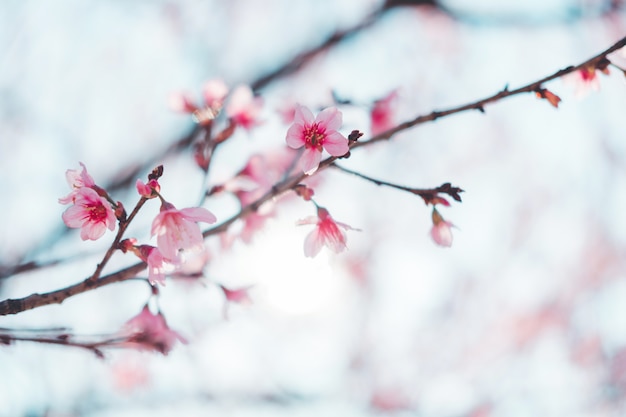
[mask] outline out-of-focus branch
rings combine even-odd
[[[118,282],[124,281],[134,277],[146,268],[146,264],[141,262],[116,272],[102,277],[94,281],[90,277],[81,282],[58,290],[45,293],[35,293],[23,298],[17,299],[7,299],[0,302],[0,315],[6,315],[15,314],[43,306],[62,303],[67,299],[76,295]]]
[[[606,59],[607,55],[625,46],[626,42],[626,36],[601,53],[575,66],[571,66],[558,71],[553,74],[514,90],[505,89],[491,96],[463,105],[443,111],[435,111],[400,124],[389,130],[364,141],[353,141],[350,145],[351,150],[370,145],[390,138],[394,135],[417,125],[435,120],[468,110],[476,110],[484,112],[485,105],[516,95],[534,92],[541,88],[543,84],[588,66],[593,66]],[[146,268],[146,264],[142,262],[92,281],[88,278],[80,283],[59,290],[41,294],[35,294],[19,299],[8,299],[0,302],[0,315],[15,314],[42,306],[61,303],[68,298],[110,284],[127,280],[135,276]],[[296,187],[296,186],[308,176],[302,173],[290,176],[275,185],[261,197],[252,203],[244,207],[237,213],[220,224],[203,232],[205,238],[226,231],[230,225],[258,210],[261,205]],[[331,166],[336,160],[343,157],[328,157],[320,163],[316,174]]]
[[[73,335],[66,333],[60,333],[56,335],[50,335],[46,336],[40,335],[17,335],[10,332],[0,330],[0,344],[10,345],[16,342],[33,342],[37,343],[58,345],[78,348],[87,350],[93,352],[98,358],[104,358],[104,354],[102,348],[118,346],[126,338],[105,338],[101,340],[91,342],[79,341],[75,340]]]
[[[604,51],[593,57],[575,66],[569,66],[539,80],[530,83],[526,85],[513,90],[509,89],[508,85],[501,91],[488,97],[469,103],[442,111],[433,111],[428,114],[419,116],[413,119],[400,124],[365,141],[361,141],[354,144],[353,149],[364,146],[368,146],[373,143],[389,139],[395,134],[408,129],[417,125],[432,121],[448,116],[470,110],[476,110],[485,113],[485,105],[507,98],[525,93],[533,93],[541,89],[543,84],[586,67],[593,66],[606,59],[607,55],[620,49],[626,45],[626,36]]]

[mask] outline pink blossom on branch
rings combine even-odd
[[[224,100],[228,94],[229,90],[227,86],[222,79],[213,79],[206,82],[203,86],[202,91],[206,105],[211,109],[218,110],[222,108]]]
[[[317,212],[317,217],[311,216],[298,222],[297,225],[311,224],[315,224],[315,228],[309,234],[305,239],[304,246],[304,252],[306,257],[315,257],[320,251],[322,246],[326,246],[335,253],[339,253],[346,249],[347,236],[344,230],[357,230],[346,224],[334,220],[326,209],[322,207],[318,207]]]
[[[150,179],[146,185],[138,178],[136,182],[136,187],[137,191],[142,197],[149,198],[153,198],[158,195],[153,191],[160,192],[160,185],[156,179]]]
[[[74,198],[76,195],[78,190],[83,187],[87,187],[90,188],[95,186],[95,182],[88,172],[85,165],[81,162],[79,162],[82,168],[80,172],[77,170],[68,169],[66,172],[66,179],[69,185],[72,190],[70,194],[63,198],[59,198],[59,203],[63,204],[67,204],[72,203]]]
[[[186,339],[176,332],[169,328],[165,319],[161,313],[153,314],[147,304],[138,315],[127,321],[123,327],[122,333],[130,333],[123,345],[136,348],[140,350],[151,350],[159,352],[165,355],[170,352],[176,342],[179,341],[184,344],[187,343]]]
[[[451,247],[453,239],[452,230],[453,224],[443,219],[439,212],[433,207],[432,217],[433,225],[430,232],[432,238],[435,242],[437,244],[444,247]]]
[[[171,109],[178,112],[192,114],[195,121],[201,125],[205,126],[211,124],[222,108],[223,102],[228,93],[228,88],[222,80],[218,79],[213,79],[206,82],[203,87],[203,94],[205,103],[204,106],[197,106],[194,102],[186,93],[174,93],[170,95],[169,102]]]
[[[259,124],[258,118],[262,108],[263,102],[260,97],[254,97],[253,93],[250,87],[246,85],[241,85],[236,88],[231,95],[230,100],[227,106],[226,111],[227,116],[236,124],[248,130]]]
[[[372,135],[376,135],[390,129],[395,126],[394,115],[398,97],[397,91],[394,90],[384,98],[375,102],[370,114]]]
[[[340,128],[342,121],[342,113],[335,107],[326,108],[315,117],[309,109],[303,106],[297,105],[295,111],[294,123],[289,129],[286,136],[287,145],[292,148],[297,149],[304,147],[305,149],[300,161],[300,165],[304,173],[310,175],[316,171],[321,160],[323,148],[332,156],[344,156],[349,150],[348,139],[336,130]]]
[[[163,256],[158,248],[148,245],[142,245],[138,247],[138,255],[143,261],[147,263],[148,275],[148,279],[151,285],[156,285],[158,284],[165,285],[165,275],[175,269],[176,265],[175,263],[167,259]]]
[[[574,94],[578,98],[583,98],[592,91],[600,91],[600,81],[598,75],[598,71],[601,71],[606,74],[610,73],[607,68],[600,70],[593,66],[588,66],[566,75],[562,77],[563,82],[572,86],[575,90]]]
[[[198,207],[179,210],[169,203],[163,203],[160,212],[153,221],[152,225],[151,234],[157,237],[157,245],[162,255],[171,260],[178,260],[180,251],[195,249],[203,245],[203,237],[200,228],[197,223],[202,222],[210,224],[215,223],[217,219],[212,213],[205,209]]]
[[[81,228],[81,240],[97,240],[103,235],[107,228],[112,231],[115,229],[116,219],[114,212],[109,202],[103,197],[99,196],[97,192],[87,187],[83,187],[76,190],[73,200],[74,204],[63,213],[62,218],[65,224],[71,228]]]

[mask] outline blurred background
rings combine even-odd
[[[600,89],[581,96],[573,85],[557,80],[545,86],[562,98],[558,110],[533,95],[517,96],[485,107],[486,112],[461,113],[413,128],[377,145],[356,150],[342,165],[377,178],[413,187],[435,187],[447,181],[464,189],[463,202],[439,210],[455,227],[452,248],[437,247],[430,238],[430,210],[415,196],[379,187],[334,170],[321,173],[315,197],[338,220],[361,230],[348,232],[348,251],[336,255],[325,249],[314,259],[304,258],[302,244],[311,227],[295,225],[296,221],[316,213],[311,205],[295,198],[278,205],[278,212],[248,244],[238,239],[226,249],[217,238],[207,240],[211,258],[200,280],[169,280],[158,303],[170,326],[190,341],[176,346],[168,356],[128,350],[108,350],[104,359],[76,348],[28,343],[0,346],[0,416],[288,416],[363,416],[386,415],[442,417],[619,416],[626,414],[626,146],[625,135],[626,77],[613,67],[609,76],[600,74]],[[343,99],[344,135],[357,128],[369,136],[371,103],[395,90],[398,97],[393,117],[398,122],[486,97],[508,86],[515,88],[590,58],[626,35],[625,5],[619,0],[467,1],[282,0],[85,2],[9,1],[0,3],[0,218],[1,299],[48,291],[78,282],[91,274],[113,236],[110,232],[97,242],[81,242],[77,231],[66,232],[57,198],[68,194],[64,173],[83,162],[99,185],[115,184],[131,172],[142,178],[157,164],[165,165],[161,193],[179,208],[196,205],[205,182],[189,151],[167,152],[168,147],[193,132],[193,121],[167,107],[171,92],[187,91],[199,100],[202,83],[220,77],[230,86],[249,84],[265,99],[260,127],[238,131],[216,155],[208,184],[222,183],[242,168],[251,154],[281,148],[289,125],[282,121],[280,110],[297,102],[318,110]],[[75,334],[90,336],[113,333],[142,309],[151,292],[144,282],[123,282],[72,298],[61,304],[0,318],[0,328],[70,327]],[[229,304],[226,318],[220,284],[234,288],[250,286],[251,305]],[[155,203],[147,207],[128,233],[148,242],[150,223],[159,206]],[[216,197],[205,204],[221,221],[236,212],[236,201]],[[14,275],[6,273],[14,264],[62,260],[58,265]],[[136,197],[133,186],[111,192],[129,208]],[[105,273],[134,262],[130,255],[115,257]],[[626,54],[620,51],[611,57],[624,65]]]

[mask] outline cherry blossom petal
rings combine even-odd
[[[137,179],[136,184],[136,189],[138,193],[139,194],[144,197],[149,198],[152,196],[153,191],[149,184],[145,184],[139,179]]]
[[[298,149],[305,145],[304,132],[304,126],[300,124],[294,124],[287,130],[286,141],[288,146],[294,149]]]
[[[157,248],[153,248],[148,256],[147,260],[148,270],[148,279],[150,284],[154,285],[158,284],[165,285],[164,263],[164,259],[162,254]]]
[[[311,124],[316,120],[313,114],[307,107],[300,105],[296,105],[294,113],[294,118],[293,123],[295,124],[305,126],[303,125]]]
[[[79,206],[74,205],[66,209],[66,210],[62,215],[62,220],[68,227],[73,228],[78,228],[82,227],[84,220],[84,210]]]
[[[186,219],[195,222],[202,222],[210,224],[214,223],[218,220],[213,213],[206,209],[201,207],[194,207],[192,208],[185,208],[180,210],[179,213]]]
[[[322,126],[328,131],[335,131],[341,127],[342,123],[342,113],[335,107],[329,107],[320,112],[314,121]]]
[[[326,136],[324,140],[323,147],[330,155],[335,156],[342,156],[346,154],[349,150],[348,141],[345,137],[338,132],[334,131]]]
[[[82,240],[96,240],[100,238],[104,234],[106,230],[106,226],[102,223],[91,223],[87,222],[82,226],[80,235]]]
[[[316,216],[308,216],[307,218],[299,220],[295,223],[298,225],[318,224],[319,218]]]
[[[320,252],[324,242],[323,238],[320,235],[320,230],[316,227],[309,233],[305,239],[304,246],[304,253],[306,257],[314,257]]]
[[[315,149],[309,148],[304,151],[300,161],[300,165],[305,174],[310,175],[314,173],[318,169],[320,161],[322,156],[321,152],[320,152]]]
[[[194,249],[203,244],[203,238],[200,230],[197,224],[185,220],[181,220],[171,224],[168,228],[168,233],[157,236],[157,244],[163,255],[170,259],[174,259],[178,258],[178,251],[183,250]]]

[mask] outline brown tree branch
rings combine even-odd
[[[553,74],[514,90],[505,89],[489,97],[470,103],[443,111],[435,111],[400,124],[389,130],[373,137],[366,141],[351,142],[350,146],[351,150],[391,138],[395,134],[420,124],[435,120],[468,110],[478,110],[484,113],[484,105],[499,101],[505,98],[524,93],[531,93],[542,87],[543,84],[587,66],[597,64],[610,54],[626,45],[626,36],[606,50],[576,66],[571,66],[558,71]],[[8,299],[0,302],[0,315],[15,314],[42,306],[61,303],[68,298],[110,284],[127,280],[135,276],[146,268],[146,264],[141,262],[119,271],[92,281],[88,278],[80,283],[58,290],[41,294],[36,293],[20,299]],[[218,225],[203,232],[204,238],[226,231],[230,225],[239,219],[244,218],[257,210],[264,203],[279,196],[288,191],[293,189],[308,176],[304,174],[295,174],[278,183],[257,200],[241,209],[238,213]],[[317,173],[322,171],[334,163],[339,157],[328,157],[320,163]]]
[[[35,293],[23,298],[15,299],[7,299],[0,302],[0,316],[3,315],[15,314],[43,306],[62,303],[67,299],[76,295],[108,285],[118,282],[122,282],[134,277],[146,268],[146,264],[141,262],[116,272],[102,277],[95,281],[91,281],[91,276],[76,284],[57,290],[46,293]]]
[[[578,70],[582,68],[595,65],[606,59],[607,55],[620,49],[626,45],[626,36],[604,51],[593,57],[575,66],[569,66],[539,80],[530,83],[514,90],[509,90],[508,84],[504,89],[497,93],[477,101],[442,111],[434,111],[428,114],[420,116],[400,124],[393,128],[379,134],[366,141],[361,141],[355,144],[353,148],[370,145],[372,143],[388,139],[397,133],[408,129],[419,124],[436,120],[448,116],[470,110],[477,110],[484,113],[486,104],[499,101],[503,99],[524,93],[532,93],[541,88],[543,84]]]

